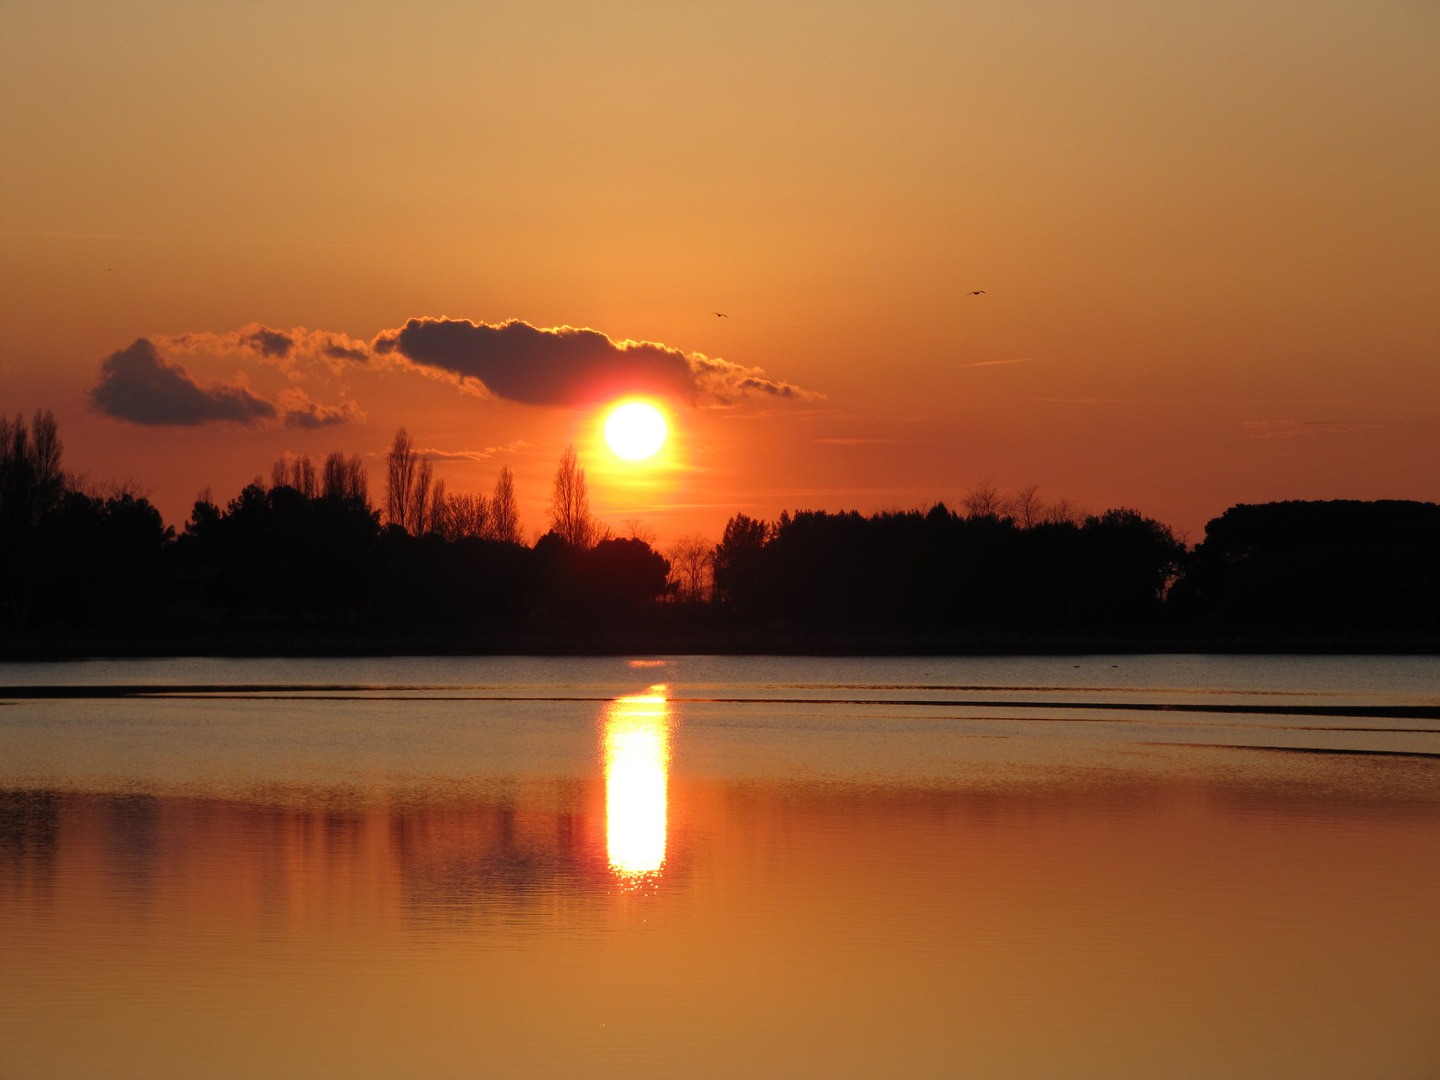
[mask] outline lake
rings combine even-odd
[[[212,1078],[741,1077],[1214,1078],[1412,1078],[1440,1076],[1440,663],[1426,657],[1082,657],[1027,658],[453,658],[105,661],[0,665],[0,1077]]]

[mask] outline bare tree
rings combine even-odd
[[[671,564],[670,580],[679,599],[690,602],[701,602],[709,599],[713,588],[714,544],[700,534],[687,534],[679,538],[665,553]]]
[[[658,535],[654,529],[646,525],[640,517],[631,517],[623,520],[628,538],[640,540],[653,548],[657,541]]]
[[[308,498],[313,498],[317,495],[315,471],[309,455],[303,455],[294,462],[292,476],[293,480],[292,485]]]
[[[1045,511],[1044,505],[1038,496],[1039,485],[1030,485],[1016,492],[1009,501],[1009,513],[1021,527],[1028,529],[1042,522]]]
[[[348,497],[356,500],[368,509],[370,505],[368,489],[368,471],[361,456],[357,453],[351,456],[348,460],[346,469],[345,490]]]
[[[429,515],[432,468],[429,459],[422,459],[414,452],[412,441],[403,426],[397,432],[387,458],[387,519],[416,535],[423,534],[431,524]]]
[[[1044,521],[1053,524],[1067,524],[1080,525],[1084,523],[1086,516],[1085,511],[1068,500],[1063,498],[1045,508],[1044,515]]]
[[[575,449],[572,444],[563,451],[555,476],[550,511],[552,530],[570,545],[582,549],[588,549],[603,537],[603,531],[590,515],[584,468],[578,467]]]
[[[969,490],[963,501],[970,517],[999,517],[1004,513],[1005,501],[1000,491],[987,481]]]
[[[387,457],[387,491],[386,516],[390,523],[408,529],[408,513],[410,505],[410,492],[414,477],[415,459],[412,442],[405,428],[401,427],[396,433]]]
[[[29,527],[59,502],[68,484],[61,468],[62,447],[53,414],[47,409],[36,411],[28,431],[22,415],[17,415],[12,423],[0,415],[0,516],[8,528]]]
[[[412,523],[412,531],[417,535],[422,535],[431,528],[431,489],[433,473],[431,461],[427,458],[423,458],[418,461],[415,471],[414,483],[411,489],[409,517]]]
[[[450,509],[444,479],[435,480],[430,492],[428,510],[424,513],[425,525],[419,532],[436,532],[444,536],[450,531]]]
[[[354,500],[368,506],[368,479],[362,458],[357,454],[348,458],[337,450],[328,456],[323,466],[322,495],[327,498],[342,500]]]
[[[315,470],[308,454],[294,458],[286,455],[278,459],[271,468],[271,488],[287,486],[299,492],[307,498],[313,498],[317,495]]]
[[[488,500],[483,496],[476,494],[444,495],[442,482],[436,482],[436,494],[432,497],[434,529],[451,542],[470,537],[487,537],[489,533],[490,510]]]
[[[326,499],[346,499],[347,462],[343,452],[335,451],[328,455],[322,468],[322,494]]]
[[[16,622],[24,627],[40,598],[41,581],[34,564],[42,542],[35,531],[40,522],[59,505],[68,485],[60,466],[62,449],[52,412],[37,409],[28,432],[22,415],[17,415],[13,422],[0,415],[0,585]]]
[[[36,410],[31,424],[33,464],[35,481],[41,505],[47,507],[59,499],[65,486],[65,477],[61,467],[62,444],[59,439],[57,424],[50,409]]]
[[[504,466],[498,476],[493,497],[490,502],[488,537],[503,542],[521,543],[521,532],[514,490],[513,473],[509,466]]]

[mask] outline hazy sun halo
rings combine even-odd
[[[666,420],[657,408],[642,402],[631,402],[617,407],[607,419],[604,430],[606,443],[617,456],[630,460],[641,460],[653,456],[665,442],[667,435]]]

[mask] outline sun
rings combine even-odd
[[[620,457],[634,461],[646,459],[657,453],[667,439],[667,424],[661,412],[653,406],[643,402],[631,402],[619,406],[610,413],[604,428],[605,441],[612,451]]]

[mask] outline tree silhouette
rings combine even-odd
[[[0,625],[24,648],[45,628],[124,627],[126,637],[152,624],[173,639],[179,627],[348,627],[387,643],[400,626],[456,627],[481,633],[567,633],[572,626],[615,627],[627,621],[669,630],[709,626],[748,646],[747,627],[785,628],[822,647],[832,633],[943,633],[1020,630],[1063,635],[1111,626],[1130,634],[1164,626],[1198,628],[1225,643],[1231,634],[1307,634],[1317,627],[1360,641],[1370,630],[1425,635],[1404,640],[1431,643],[1440,626],[1440,505],[1415,502],[1297,502],[1233,507],[1207,525],[1205,541],[1192,553],[1165,525],[1126,508],[1089,516],[1063,500],[1047,505],[1032,486],[1008,497],[987,484],[974,490],[962,514],[944,506],[881,513],[786,511],[773,524],[736,513],[713,549],[699,534],[681,535],[662,558],[642,521],[629,521],[630,537],[613,539],[590,513],[583,470],[568,446],[556,472],[549,531],[532,548],[521,542],[512,471],[502,467],[492,497],[446,491],[401,428],[387,456],[385,516],[370,507],[364,459],[331,452],[318,472],[307,456],[288,455],[222,507],[202,495],[178,539],[149,502],[128,486],[88,484],[62,471],[62,446],[53,416],[43,409],[29,419],[0,417]],[[681,604],[656,605],[668,593]]]
[[[514,488],[513,473],[509,466],[503,466],[499,474],[490,506],[489,538],[502,542],[519,544],[522,538]]]
[[[315,470],[308,454],[293,458],[282,457],[273,464],[271,474],[271,487],[287,486],[299,492],[307,498],[314,498],[317,494]]]
[[[409,531],[409,516],[416,461],[412,442],[405,428],[401,427],[394,437],[387,459],[386,515],[388,523]]]
[[[396,433],[387,457],[387,491],[386,514],[388,522],[418,536],[430,530],[432,466],[428,458],[421,459],[414,450],[412,441],[405,428],[401,427]]]
[[[1020,527],[1028,529],[1043,521],[1045,510],[1044,505],[1038,494],[1039,486],[1033,484],[1018,490],[1008,501],[1007,508],[1009,513]]]
[[[20,626],[28,622],[39,599],[46,552],[39,533],[42,522],[58,505],[65,491],[65,478],[61,468],[62,447],[52,412],[37,410],[28,429],[21,414],[12,422],[0,415],[0,570],[9,610]]]
[[[465,538],[490,538],[491,527],[489,501],[483,496],[471,493],[447,495],[442,481],[437,481],[432,498],[432,517],[434,524],[433,530],[452,543]]]
[[[549,510],[552,531],[573,548],[583,550],[593,547],[599,540],[608,538],[608,531],[590,515],[584,468],[578,467],[575,449],[571,444],[563,452],[556,471]]]
[[[983,482],[970,490],[963,501],[970,517],[1000,517],[1005,515],[1006,501],[998,488],[988,482]]]
[[[427,458],[419,458],[414,470],[414,479],[410,490],[407,517],[412,532],[417,535],[432,531],[434,523],[432,512],[433,506],[431,497],[433,472],[431,461]]]
[[[665,551],[671,567],[671,580],[677,598],[688,603],[699,603],[710,599],[713,583],[715,547],[708,539],[699,534],[685,534]]]
[[[334,451],[327,457],[323,469],[323,479],[322,494],[325,498],[340,501],[354,501],[369,508],[368,479],[362,458],[357,453],[348,458],[340,451]]]
[[[762,555],[764,546],[770,535],[770,530],[766,523],[741,513],[731,518],[713,555],[713,581],[715,594],[718,599],[738,609],[744,609],[753,606],[764,586],[762,579]]]

